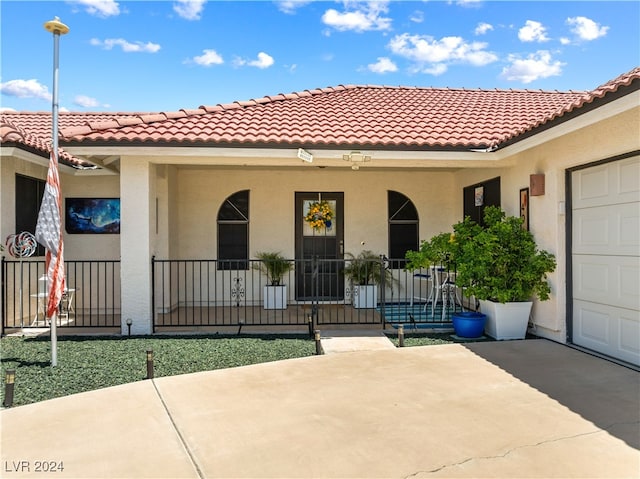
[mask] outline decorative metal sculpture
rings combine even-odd
[[[9,255],[20,260],[20,284],[19,293],[20,319],[21,329],[23,326],[23,273],[22,260],[33,255],[36,251],[37,247],[37,242],[34,235],[28,231],[24,231],[17,234],[12,234],[8,236],[5,242],[6,249]]]

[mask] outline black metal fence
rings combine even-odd
[[[66,287],[57,313],[57,326],[65,328],[93,328],[120,327],[120,260],[98,260],[84,261],[72,260],[65,261]],[[2,301],[2,331],[15,328],[41,328],[49,325],[45,315],[48,286],[44,260],[15,260],[2,257],[1,267]]]
[[[341,325],[378,325],[382,327],[404,324],[412,327],[451,328],[450,316],[453,311],[462,309],[463,299],[462,292],[455,284],[455,272],[442,266],[414,272],[403,269],[404,260],[389,260],[380,256],[380,260],[369,260],[364,268],[379,269],[379,283],[365,286],[357,284],[345,272],[354,260],[346,259],[289,259],[291,269],[284,274],[278,286],[271,285],[267,276],[260,271],[261,260],[228,261],[216,260],[168,260],[152,259],[154,331],[226,326],[240,328],[245,326],[311,328]]]
[[[451,328],[451,312],[470,305],[460,288],[455,285],[455,271],[441,266],[413,272],[404,269],[404,260],[391,260],[382,257],[366,262],[365,269],[378,270],[379,283],[361,286],[344,271],[354,264],[352,259],[287,259],[291,267],[283,276],[279,285],[272,285],[261,269],[265,261],[257,260],[232,261],[214,260],[160,260],[152,257],[152,283],[153,331],[196,330],[206,328],[257,326],[272,329],[310,329],[341,325],[367,325],[371,327],[405,326],[419,328]],[[120,262],[116,260],[73,261],[65,261],[67,287],[57,315],[59,328],[121,328],[120,285]],[[42,260],[17,260],[2,258],[1,274],[2,292],[2,334],[11,329],[45,327],[49,325],[44,316],[47,292],[45,264]]]

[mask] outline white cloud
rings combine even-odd
[[[608,26],[602,26],[588,18],[580,16],[576,17],[567,18],[566,23],[574,27],[570,30],[581,40],[590,41],[606,35],[609,28]]]
[[[498,59],[497,55],[486,50],[487,44],[480,42],[466,42],[460,37],[447,37],[437,40],[430,36],[412,35],[406,33],[396,36],[389,42],[388,46],[393,53],[415,62],[411,69],[413,71],[434,74],[441,74],[445,72],[448,65],[455,63],[465,63],[477,66],[482,66],[494,62]]]
[[[139,41],[132,43],[122,39],[110,39],[100,40],[94,38],[90,40],[90,44],[96,46],[100,46],[107,50],[110,50],[117,46],[121,47],[123,52],[133,52],[156,53],[161,49],[160,45],[150,42],[144,43]]]
[[[17,110],[13,108],[7,107],[0,107],[0,113],[7,112],[16,112]]]
[[[487,33],[489,31],[494,30],[494,28],[491,24],[483,22],[482,22],[477,25],[477,26],[474,32],[476,36],[477,35],[483,35]]]
[[[224,63],[222,56],[218,54],[215,50],[211,49],[204,49],[202,55],[194,57],[191,61],[199,65],[209,67],[207,66],[222,64]]]
[[[508,59],[511,64],[502,70],[501,77],[509,81],[518,81],[527,84],[541,78],[545,78],[553,76],[557,76],[561,74],[564,63],[557,61],[553,61],[550,52],[545,50],[541,50],[530,54],[524,59],[516,55],[510,55]]]
[[[75,0],[73,3],[84,6],[87,13],[104,18],[111,16],[116,16],[120,14],[120,8],[118,2],[111,0]]]
[[[16,80],[11,80],[7,82],[0,83],[0,92],[5,95],[21,98],[36,98],[49,101],[52,101],[52,95],[49,91],[47,86],[41,84],[38,80],[34,79],[24,80],[18,79]]]
[[[257,60],[250,61],[247,63],[249,66],[253,66],[262,69],[268,68],[274,64],[274,58],[267,54],[263,52],[259,52]]]
[[[322,15],[322,22],[331,27],[339,31],[347,31],[352,30],[360,33],[365,31],[376,30],[387,30],[391,29],[392,18],[381,16],[388,12],[388,2],[384,1],[373,1],[369,2],[345,2],[345,12],[339,12],[334,9],[329,9]]]
[[[434,64],[429,67],[425,68],[424,68],[420,71],[423,73],[429,74],[434,76],[438,76],[445,73],[447,70],[447,66],[444,64]]]
[[[419,10],[417,10],[411,14],[409,18],[412,22],[418,23],[422,23],[424,20],[424,12]]]
[[[77,95],[74,99],[73,103],[78,106],[85,108],[91,108],[99,106],[100,104],[96,99],[89,97],[85,95]]]
[[[181,17],[187,20],[199,20],[203,11],[206,0],[177,0],[177,2],[173,4],[173,10]]]
[[[550,39],[546,36],[546,28],[540,22],[529,20],[527,20],[524,27],[520,28],[518,33],[518,37],[521,41],[526,42],[545,42]]]
[[[287,14],[294,14],[298,8],[306,5],[311,2],[308,0],[288,0],[284,1],[277,1],[275,2],[279,10]]]
[[[565,37],[561,37],[559,40],[562,45],[568,45],[572,42],[571,41],[570,39]]]
[[[256,60],[249,60],[243,59],[239,57],[234,58],[233,62],[234,66],[238,67],[247,65],[255,67],[262,69],[268,68],[274,64],[274,59],[268,54],[263,52],[259,52]]]
[[[377,62],[367,66],[368,70],[374,73],[381,73],[381,74],[389,72],[393,72],[397,71],[397,66],[387,57],[378,57]]]

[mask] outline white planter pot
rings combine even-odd
[[[287,286],[283,285],[275,286],[268,285],[264,286],[263,295],[263,303],[264,309],[287,309]]]
[[[359,309],[374,309],[377,305],[377,285],[353,285],[353,304],[354,308]]]
[[[525,339],[529,318],[533,302],[520,302],[500,303],[484,300],[480,300],[480,311],[487,316],[485,327],[486,334],[497,340]]]

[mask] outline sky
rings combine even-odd
[[[58,16],[71,30],[59,39],[59,105],[61,111],[159,112],[198,108],[286,93],[347,84],[496,89],[590,90],[640,65],[640,3],[636,1],[368,1],[208,1],[204,0],[138,1],[96,0],[56,1],[0,0],[0,110],[52,111],[54,36],[43,28],[44,23]]]

